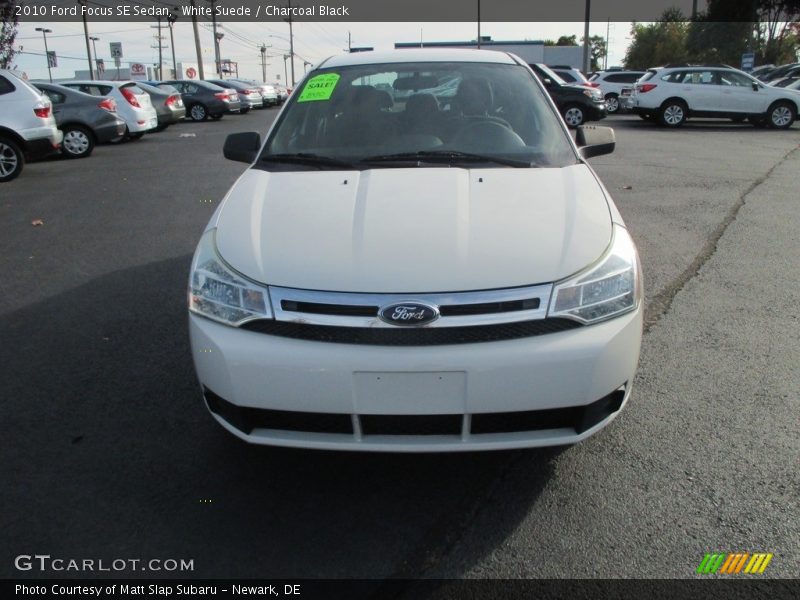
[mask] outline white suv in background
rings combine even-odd
[[[667,127],[679,127],[690,117],[729,118],[738,123],[746,118],[755,125],[765,125],[779,129],[789,128],[795,120],[800,109],[800,98],[791,92],[766,85],[744,72],[727,66],[677,65],[650,69],[635,85],[632,110],[644,118],[649,118]]]
[[[57,153],[63,136],[57,128],[50,100],[29,84],[9,71],[0,69],[0,182],[7,182],[17,177],[22,171],[26,160],[33,160]]]
[[[599,87],[605,98],[607,111],[610,115],[620,110],[620,105],[619,98],[622,94],[623,88],[630,88],[646,73],[643,71],[632,71],[610,70],[596,73],[592,75],[589,81]]]

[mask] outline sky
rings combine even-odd
[[[296,79],[300,78],[304,68],[304,61],[314,64],[327,57],[346,51],[349,32],[353,46],[371,46],[378,50],[392,49],[395,42],[414,41],[459,41],[476,39],[477,27],[475,23],[375,23],[293,22]],[[220,44],[221,58],[239,62],[239,77],[261,80],[261,57],[258,47],[263,43],[268,45],[267,81],[284,80],[284,56],[289,50],[289,31],[287,23],[218,22],[219,30],[225,35]],[[140,62],[152,67],[158,60],[155,23],[138,22],[132,23],[94,22],[89,21],[89,35],[100,38],[96,43],[98,57],[104,59],[107,69],[111,64],[109,42],[121,42],[123,46],[123,67],[129,62]],[[48,49],[57,53],[59,66],[53,69],[53,79],[73,78],[75,70],[88,70],[83,25],[79,22],[60,22],[46,25],[53,32],[47,35]],[[493,40],[531,40],[556,39],[560,36],[576,34],[579,40],[583,34],[583,22],[539,23],[481,23],[481,35],[491,36]],[[42,23],[20,23],[17,42],[24,52],[16,57],[16,67],[32,79],[47,78],[47,71],[42,34],[34,30]],[[611,22],[609,29],[609,66],[620,65],[630,40],[630,22]],[[177,21],[174,29],[176,60],[180,62],[196,62],[192,27],[189,21]],[[214,65],[214,51],[211,24],[201,22],[198,27],[205,64]],[[162,28],[162,49],[165,68],[169,68],[172,61],[168,28]],[[607,22],[592,22],[589,35],[607,36]]]

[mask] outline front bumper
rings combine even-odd
[[[195,368],[214,417],[235,436],[252,443],[325,449],[410,452],[488,450],[571,444],[585,439],[612,421],[628,399],[638,360],[642,329],[641,306],[636,311],[600,324],[528,338],[460,345],[397,347],[329,343],[286,338],[233,328],[190,314],[190,334]],[[296,425],[298,416],[312,423],[338,421],[336,428]],[[241,414],[255,417],[243,422]],[[497,426],[497,422],[522,424]]]

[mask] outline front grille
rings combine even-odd
[[[588,405],[544,410],[471,414],[470,435],[526,432],[553,429],[573,429],[578,435],[596,425],[620,409],[625,395],[625,386]],[[255,429],[266,429],[315,433],[328,433],[354,435],[352,417],[348,414],[287,411],[236,406],[204,387],[204,395],[210,410],[244,433],[249,435]],[[441,435],[460,436],[465,415],[461,414],[444,415],[357,415],[363,436],[380,435]]]
[[[347,327],[316,325],[269,320],[254,320],[242,325],[242,329],[276,336],[330,343],[394,346],[418,346],[481,343],[530,337],[573,329],[581,326],[578,322],[566,319],[551,318],[511,323],[457,327],[421,328],[385,328]]]
[[[283,300],[281,302],[281,308],[287,311],[314,314],[319,314],[343,316],[353,316],[374,317],[378,314],[379,306],[344,305]]]
[[[243,432],[249,434],[255,429],[269,429],[321,433],[353,434],[352,420],[349,414],[300,412],[243,407],[235,405],[223,399],[206,388],[204,393],[209,409]]]
[[[538,309],[540,305],[540,298],[531,298],[522,300],[506,301],[472,304],[444,305],[440,307],[440,313],[443,317],[452,316],[460,316],[503,313]]]
[[[579,434],[589,429],[620,409],[625,393],[624,389],[619,389],[604,397],[590,404],[582,406],[543,410],[476,414],[472,414],[471,433],[475,434],[498,433],[505,433],[564,428],[572,428]]]
[[[463,415],[459,414],[452,415],[360,415],[362,435],[461,435]]]

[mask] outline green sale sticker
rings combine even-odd
[[[303,91],[296,102],[321,101],[329,100],[340,78],[340,74],[331,73],[327,74],[323,74],[312,77],[305,85]]]

